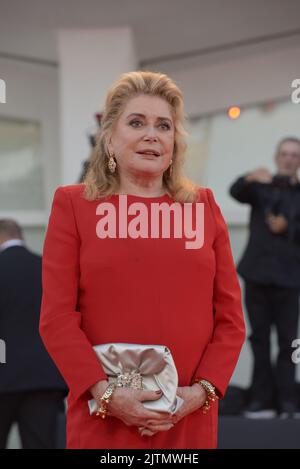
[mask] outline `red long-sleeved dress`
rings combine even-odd
[[[187,249],[185,233],[180,237],[173,236],[175,224],[171,223],[169,236],[151,236],[151,205],[164,202],[170,205],[175,202],[167,195],[157,197],[127,196],[127,206],[139,201],[146,210],[149,223],[148,237],[121,236],[118,229],[125,219],[128,223],[136,217],[122,212],[119,194],[88,202],[83,196],[83,183],[56,188],[44,244],[43,259],[43,292],[40,325],[40,333],[47,349],[70,388],[67,403],[67,448],[156,448],[215,448],[217,444],[217,401],[206,415],[199,409],[180,420],[172,429],[149,436],[141,436],[136,426],[128,426],[114,416],[104,419],[89,414],[87,402],[92,397],[88,389],[98,381],[107,377],[92,348],[93,345],[110,342],[121,342],[166,345],[170,349],[177,368],[179,386],[189,386],[194,378],[204,378],[213,383],[222,399],[237,362],[245,336],[240,289],[232,256],[226,224],[210,188],[199,188],[199,203],[204,203],[204,242],[200,248]],[[111,216],[109,237],[103,237],[103,217],[108,215],[101,203],[115,206],[115,217]],[[193,223],[199,223],[193,202],[192,207]]]

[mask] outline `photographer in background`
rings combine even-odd
[[[300,281],[300,183],[297,177],[297,172],[300,166],[300,139],[289,137],[279,141],[275,156],[277,172],[273,177],[267,168],[259,168],[238,178],[230,188],[230,195],[241,203],[251,204],[250,233],[246,249],[237,267],[238,272],[245,282],[245,302],[252,331],[250,339],[254,360],[251,391],[251,399],[243,415],[252,418],[267,418],[275,416],[274,398],[276,399],[277,409],[281,418],[297,416],[297,398],[295,386],[295,365],[292,361],[292,342],[297,336]],[[272,325],[276,327],[279,351],[275,368],[273,368],[270,356],[270,333]]]

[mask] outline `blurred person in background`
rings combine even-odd
[[[250,339],[254,360],[251,391],[251,399],[245,411],[245,416],[265,418],[276,416],[276,407],[281,417],[297,416],[297,399],[295,383],[295,365],[292,361],[292,341],[297,337],[300,278],[300,185],[297,175],[300,164],[300,139],[289,136],[280,141],[275,154],[276,174],[272,175],[268,169],[262,167],[241,176],[230,187],[230,195],[241,203],[245,203],[251,205],[250,234],[246,249],[237,267],[237,271],[245,281],[245,302],[252,331]],[[276,327],[279,351],[276,365],[273,369],[270,354],[270,333],[272,325]]]
[[[32,252],[26,247],[20,226],[12,219],[0,219],[0,336],[6,343],[6,363],[0,365],[0,448],[6,448],[8,434],[13,423],[17,423],[23,448],[44,449],[51,449],[56,447],[57,440],[58,416],[64,413],[64,399],[66,392],[66,386],[56,367],[50,358],[40,338],[38,330],[40,307],[42,292],[42,267],[41,256]]]

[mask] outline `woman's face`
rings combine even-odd
[[[110,154],[114,154],[116,159],[119,172],[121,177],[131,176],[149,178],[151,179],[162,178],[163,173],[169,166],[173,154],[175,129],[169,105],[165,100],[159,97],[144,95],[140,95],[129,100],[124,109],[117,122],[108,145]],[[157,155],[142,154],[146,150],[153,150]]]

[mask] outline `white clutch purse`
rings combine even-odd
[[[102,365],[104,372],[107,374],[109,383],[116,382],[118,386],[132,387],[137,389],[152,390],[161,390],[162,394],[161,398],[151,401],[143,401],[143,405],[148,409],[164,412],[174,413],[180,408],[183,403],[183,399],[176,395],[178,383],[178,376],[175,364],[170,351],[165,345],[150,345],[123,343],[107,343],[99,345],[93,347]],[[90,414],[96,413],[98,407],[96,401],[93,399],[88,401]]]

